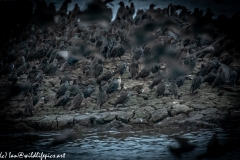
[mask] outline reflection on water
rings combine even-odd
[[[75,160],[82,159],[149,159],[174,159],[176,158],[169,152],[168,147],[178,145],[175,140],[170,137],[177,135],[190,139],[190,143],[197,145],[197,147],[193,151],[182,155],[182,159],[195,159],[196,156],[205,152],[208,141],[213,134],[217,132],[220,143],[224,143],[236,139],[236,135],[239,135],[240,129],[231,131],[218,128],[213,130],[200,130],[192,132],[187,131],[177,132],[175,131],[163,132],[159,130],[138,130],[125,132],[109,131],[99,132],[101,131],[87,131],[79,133],[76,133],[77,137],[75,141],[48,148],[47,144],[52,141],[54,136],[58,135],[59,133],[24,134],[10,135],[0,135],[1,144],[0,147],[0,152],[13,152],[11,153],[23,152],[26,154],[32,152],[42,152],[46,154],[61,154],[65,153],[66,157],[65,159],[71,159]],[[240,148],[236,148],[229,152],[219,159],[239,159]]]

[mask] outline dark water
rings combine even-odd
[[[203,154],[206,150],[206,145],[213,134],[217,132],[220,144],[223,144],[228,141],[233,141],[240,132],[240,129],[232,130],[224,130],[219,128],[212,130],[200,130],[191,132],[189,131],[167,131],[163,132],[160,130],[153,130],[149,129],[145,130],[138,130],[125,132],[107,131],[102,132],[93,130],[79,133],[76,133],[77,137],[73,142],[70,142],[49,148],[45,146],[52,141],[54,136],[59,135],[59,133],[24,134],[9,135],[5,136],[1,135],[0,138],[1,142],[0,151],[2,155],[6,152],[9,157],[9,152],[16,154],[22,151],[25,155],[32,152],[36,153],[37,152],[49,155],[61,155],[65,154],[65,159],[79,160],[80,159],[100,159],[104,160],[109,159],[113,160],[124,159],[178,159],[168,151],[168,146],[178,146],[177,142],[170,137],[177,135],[190,139],[190,143],[197,145],[197,147],[191,152],[185,153],[182,155],[182,159],[196,159],[196,155]],[[214,159],[224,159],[222,160],[231,159],[240,159],[240,148],[235,148],[226,153],[224,156]],[[45,158],[48,159],[55,159],[53,158]]]

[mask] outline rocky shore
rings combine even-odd
[[[239,72],[234,72],[226,71],[222,68],[217,71],[222,74],[218,76],[224,84],[214,83],[215,87],[210,83],[201,81],[200,88],[196,89],[194,93],[190,93],[190,89],[192,84],[192,80],[198,75],[202,68],[202,64],[207,62],[214,57],[219,58],[219,63],[233,66],[233,68],[240,68],[239,62],[240,56],[236,48],[239,44],[222,48],[221,45],[232,41],[230,34],[220,42],[213,42],[222,34],[219,30],[210,40],[202,38],[203,44],[196,45],[199,39],[195,38],[189,39],[174,29],[179,28],[185,28],[179,24],[192,25],[190,20],[178,17],[174,14],[170,15],[163,9],[160,14],[158,9],[154,14],[159,14],[169,20],[179,23],[176,28],[170,25],[165,28],[158,24],[152,24],[154,20],[159,23],[158,19],[151,18],[150,13],[146,12],[147,19],[142,19],[142,23],[136,24],[136,20],[131,19],[134,23],[127,25],[126,21],[121,19],[117,19],[113,22],[109,22],[107,29],[101,26],[83,23],[76,21],[77,14],[70,17],[60,12],[54,15],[55,21],[48,25],[49,29],[32,24],[33,31],[26,31],[15,42],[15,44],[9,45],[8,56],[9,60],[12,55],[17,55],[13,63],[17,66],[16,59],[22,57],[26,60],[16,68],[9,71],[1,70],[1,85],[17,83],[20,86],[25,83],[32,85],[39,82],[36,77],[31,77],[31,72],[35,66],[38,68],[36,72],[43,76],[36,94],[38,99],[36,105],[30,104],[30,108],[27,107],[28,103],[27,98],[33,101],[30,92],[26,94],[25,92],[13,97],[2,98],[0,113],[0,119],[1,133],[31,132],[60,130],[68,128],[79,130],[95,128],[102,130],[130,130],[133,128],[171,128],[190,129],[239,126],[240,115]],[[102,64],[103,68],[100,75],[103,75],[109,71],[114,73],[123,62],[127,65],[123,74],[116,74],[103,83],[109,85],[113,78],[120,77],[122,86],[117,86],[117,90],[108,95],[108,99],[101,107],[97,108],[97,102],[99,90],[97,81],[98,75],[85,74],[85,68],[90,64],[90,72],[95,66],[93,61],[100,57],[103,61]],[[61,86],[60,83],[65,75],[69,75],[71,79],[69,82],[70,86],[74,85],[72,80],[81,81],[79,87],[79,95],[88,86],[93,86],[93,92],[87,97],[83,98],[79,105],[72,109],[69,108],[73,102],[74,96],[67,97],[70,99],[64,106],[57,106],[56,101],[60,98],[56,98],[56,94]],[[145,77],[134,78],[129,68],[135,60],[142,70],[145,67],[144,60],[153,58],[155,61],[155,52],[161,55],[163,46],[171,46],[175,50],[174,61],[168,61],[160,58],[156,61],[159,67],[157,72],[149,74]],[[179,63],[179,68],[184,66],[180,61],[185,58],[195,54],[194,66],[183,74],[186,78],[183,85],[178,89],[177,99],[170,90],[171,81],[175,76],[165,76],[166,71],[171,70],[170,62]],[[94,47],[99,53],[94,57],[80,53],[82,57],[77,59],[66,59],[60,54],[60,51],[69,52],[78,45],[84,42],[90,47]],[[156,76],[159,72],[163,76],[164,84],[166,87],[164,94],[156,98],[155,94],[156,86],[151,89],[149,87]],[[103,55],[105,42],[110,43],[113,38],[116,46],[125,46],[123,55],[114,55],[113,51],[113,47],[107,51],[107,55]],[[39,68],[43,63],[44,58],[47,58],[49,67],[54,58],[58,61],[55,73],[49,74]],[[132,93],[127,102],[123,106],[123,102],[114,106],[117,100],[123,91],[131,91]],[[137,54],[137,47],[128,46],[126,42],[135,42],[134,45],[139,46],[144,53],[138,59],[134,59],[134,55]],[[236,73],[237,77],[232,84],[227,84],[230,80],[221,75],[234,73]],[[100,38],[100,33],[106,36],[100,46],[97,46],[97,42]],[[131,40],[135,36],[144,36],[142,42],[136,42],[139,39]],[[7,62],[2,57],[1,61],[4,66],[12,64]],[[17,74],[16,81],[10,81],[10,76]],[[211,19],[203,23],[206,25],[214,21]],[[24,67],[22,72],[17,72],[22,64]],[[201,57],[196,53],[204,53],[209,52]],[[156,45],[160,46],[159,51],[155,51]],[[230,63],[224,61],[231,56]],[[147,32],[143,35],[137,35],[141,32]],[[4,91],[1,90],[1,96],[5,95]],[[155,46],[150,46],[153,41]],[[31,78],[36,79],[33,83]],[[139,74],[141,69],[135,73]],[[67,95],[61,92],[62,96]],[[138,28],[140,32],[135,32]],[[83,52],[88,48],[83,48]],[[149,63],[155,63],[154,60]],[[25,67],[26,63],[29,67]],[[75,5],[75,12],[77,8]],[[110,55],[114,57],[107,57]]]

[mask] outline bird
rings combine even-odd
[[[69,86],[69,82],[67,81],[61,85],[60,86],[56,93],[56,97],[57,99],[63,95],[64,95],[66,91],[67,91]]]
[[[142,78],[146,78],[150,73],[150,71],[148,67],[144,67],[138,74],[136,77],[137,80],[139,77]]]
[[[127,63],[126,62],[123,62],[119,65],[118,65],[114,71],[114,75],[119,74],[122,76],[125,72],[127,68]]]
[[[154,74],[158,72],[160,68],[160,64],[158,63],[153,63],[151,66],[151,72]]]
[[[97,96],[97,104],[96,109],[100,109],[104,103],[106,103],[108,99],[108,95],[104,89],[103,87],[104,83],[101,83],[99,86],[99,92]]]
[[[153,78],[152,82],[149,87],[149,89],[151,89],[152,90],[154,86],[159,84],[162,80],[163,78],[161,73],[159,71]]]
[[[33,83],[36,79],[38,74],[37,67],[36,66],[32,66],[32,68],[28,73],[27,80],[31,83]]]
[[[193,78],[190,88],[190,93],[192,93],[193,94],[195,90],[199,88],[201,85],[204,79],[202,76],[197,76]]]
[[[8,77],[8,81],[12,83],[12,84],[17,83],[18,79],[16,72],[14,72]]]
[[[176,80],[176,84],[178,87],[179,88],[184,84],[186,77],[184,76],[179,76]]]
[[[165,84],[162,82],[160,82],[157,86],[155,93],[156,98],[164,94],[165,90]]]
[[[49,64],[48,59],[47,57],[44,57],[41,62],[41,63],[38,68],[38,70],[42,70],[44,73],[46,69]]]
[[[93,89],[93,85],[89,85],[83,90],[84,98],[86,98],[90,97],[92,93],[94,88]]]
[[[132,93],[130,92],[132,91],[123,91],[123,93],[122,91],[120,95],[114,104],[114,107],[118,106],[116,105],[118,104],[122,104],[125,108],[125,104],[129,99]]]
[[[212,71],[203,77],[203,83],[206,82],[210,83],[209,84],[213,83],[216,78],[217,74],[217,70],[215,69],[212,70]]]
[[[97,65],[96,63],[93,67],[93,74],[95,78],[96,78],[102,74],[103,72],[103,67],[102,60],[100,59],[98,59]]]
[[[57,71],[58,67],[58,60],[56,59],[54,59],[52,63],[49,64],[46,68],[44,72],[44,74],[49,75],[53,74]]]
[[[118,91],[116,90],[120,87],[121,83],[121,77],[119,76],[120,77],[115,78],[117,77],[113,78],[113,79],[108,86],[106,91],[108,95],[109,94],[110,94],[116,91]]]
[[[171,83],[169,87],[170,92],[174,95],[175,99],[179,99],[179,89],[177,85],[175,80],[171,80]]]
[[[115,74],[113,72],[108,70],[109,71],[107,71],[99,76],[99,78],[98,76],[96,81],[98,85],[99,84],[103,81],[107,81],[112,78],[112,76]]]
[[[55,106],[59,107],[57,106],[61,106],[65,107],[65,106],[70,100],[70,92],[68,91],[66,92],[64,93],[66,94],[61,95],[55,102],[54,106],[57,107]]]
[[[122,20],[122,16],[125,9],[125,6],[123,2],[122,1],[118,3],[120,6],[117,11],[117,14],[116,15],[120,17]]]
[[[33,114],[32,110],[33,106],[33,102],[32,95],[29,93],[28,93],[25,99],[25,115],[28,116],[32,116]]]
[[[169,151],[175,156],[179,158],[181,158],[181,155],[184,153],[189,152],[195,149],[196,147],[196,145],[192,144],[190,144],[188,139],[180,137],[174,137],[175,140],[179,143],[179,147],[176,148],[176,147],[169,146]]]
[[[125,48],[124,50],[123,46],[119,45],[120,46],[114,46],[112,50],[112,51],[108,56],[109,60],[110,58],[114,58],[119,57],[121,60],[121,56],[123,56],[125,52]]]
[[[25,73],[25,70],[26,72],[28,68],[29,70],[30,64],[28,62],[24,64],[17,68],[15,71],[18,77]]]
[[[73,110],[79,107],[81,104],[84,98],[84,95],[81,91],[77,93],[73,99],[71,105],[68,110]]]
[[[53,139],[48,145],[48,147],[55,146],[71,141],[73,141],[75,138],[75,134],[73,133],[68,129],[65,130],[59,135],[53,138]]]
[[[129,71],[131,75],[131,79],[133,79],[137,76],[139,71],[139,65],[138,64],[135,60],[131,62],[129,69]]]
[[[135,13],[135,7],[133,2],[131,2],[130,5],[130,10],[129,8],[130,12],[130,16],[131,14],[132,18]]]
[[[77,81],[75,78],[73,81],[73,84],[68,87],[67,91],[71,92],[70,93],[70,97],[75,96],[80,92],[80,88],[78,84],[77,85]]]
[[[61,78],[60,83],[60,85],[66,82],[66,81],[70,82],[72,80],[70,76],[68,75],[70,74],[66,74]]]
[[[35,106],[39,101],[39,97],[37,93],[33,95],[32,98],[33,102],[33,106]]]

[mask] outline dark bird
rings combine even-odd
[[[42,60],[40,66],[39,64],[38,70],[42,70],[44,73],[49,64],[48,62],[48,58],[44,57]]]
[[[135,52],[133,54],[132,60],[139,60],[142,55],[143,57],[143,49],[141,49],[143,48],[139,49]]]
[[[66,81],[70,82],[72,80],[70,76],[68,75],[70,74],[67,74],[63,76],[60,81],[60,85],[65,83]]]
[[[116,105],[118,104],[122,104],[125,108],[125,103],[129,100],[132,93],[130,92],[132,91],[123,91],[123,93],[122,91],[120,95],[114,104],[114,107],[118,106]]]
[[[196,65],[196,58],[194,57],[192,57],[188,56],[190,57],[185,57],[184,61],[183,59],[183,64],[190,69],[194,69],[194,68]]]
[[[152,82],[149,87],[151,89],[153,89],[153,87],[159,84],[163,78],[162,74],[160,72],[156,74],[153,78]]]
[[[162,82],[160,82],[157,86],[155,93],[156,98],[164,94],[165,90],[165,84]]]
[[[206,82],[211,83],[209,84],[213,83],[216,78],[217,74],[217,70],[215,69],[212,70],[212,71],[203,77],[203,83]]]
[[[80,88],[78,84],[77,85],[77,81],[75,78],[73,81],[73,84],[69,86],[67,91],[71,92],[70,93],[70,97],[75,96],[80,92]]]
[[[55,102],[54,106],[63,106],[64,107],[70,100],[70,93],[68,90],[67,92],[59,97]]]
[[[108,58],[114,58],[119,57],[121,60],[121,56],[123,56],[125,52],[125,49],[120,45],[118,46],[114,46],[111,53],[108,55]]]
[[[58,100],[59,97],[63,96],[68,89],[69,85],[69,83],[67,80],[65,83],[60,86],[56,93],[56,97]]]
[[[37,77],[38,73],[36,66],[31,67],[33,68],[28,72],[28,77],[27,78],[30,83],[31,83],[35,82]]]
[[[15,73],[16,71],[17,76],[21,76],[23,74],[27,71],[28,68],[29,70],[30,64],[28,62],[24,64],[17,69],[16,69]]]
[[[84,98],[90,97],[93,91],[94,90],[93,85],[90,85],[88,86],[83,90]]]
[[[137,76],[139,71],[139,67],[138,62],[136,62],[135,60],[131,62],[129,69],[129,71],[131,75],[131,79],[133,79]]]
[[[192,151],[196,146],[194,144],[190,144],[188,139],[179,137],[174,137],[175,140],[179,143],[179,147],[178,148],[170,146],[169,147],[169,151],[175,156],[179,158],[181,158],[181,155],[184,153]]]
[[[49,64],[46,68],[44,72],[44,74],[49,75],[53,74],[57,71],[58,67],[58,60],[56,59],[54,59],[52,63]]]
[[[33,101],[32,97],[30,93],[28,93],[26,98],[25,99],[25,112],[26,116],[32,116],[33,114],[32,110],[33,108]]]
[[[109,71],[107,71],[99,76],[99,78],[98,76],[96,81],[98,85],[99,84],[103,81],[107,81],[112,78],[113,74],[113,72],[112,72],[108,70]]]
[[[203,76],[203,77],[208,74],[208,71],[204,63],[202,63],[201,66],[200,70],[198,71],[197,76]]]
[[[71,104],[71,105],[68,110],[73,110],[79,108],[84,98],[84,95],[81,91],[77,93],[73,99],[72,103]]]
[[[158,63],[153,63],[151,66],[151,72],[154,74],[158,72],[160,68],[160,64]]]
[[[118,65],[114,71],[114,75],[119,74],[122,76],[125,72],[127,68],[127,66],[126,62],[121,63],[120,65]]]
[[[202,76],[197,76],[193,78],[190,88],[190,93],[192,93],[193,94],[195,90],[199,88],[201,85],[204,79]]]
[[[99,86],[99,92],[97,96],[97,105],[96,109],[100,109],[104,103],[106,103],[108,99],[108,96],[106,92],[103,87],[104,83],[101,83]]]
[[[133,2],[131,2],[130,5],[130,10],[129,8],[130,12],[130,14],[132,17],[135,13],[135,7]]]
[[[136,79],[141,78],[146,78],[150,73],[150,71],[148,67],[144,67],[138,74],[136,77]]]
[[[179,99],[179,89],[177,85],[175,80],[172,80],[170,85],[169,88],[170,92],[173,94],[175,99]]]
[[[97,65],[96,63],[93,67],[93,74],[95,78],[96,78],[101,75],[103,71],[103,67],[102,60],[100,59],[98,59]]]
[[[186,78],[185,76],[181,76],[176,79],[176,83],[179,89],[184,83]]]
[[[122,20],[122,16],[124,12],[125,8],[125,6],[123,2],[122,1],[118,3],[120,6],[117,11],[117,14],[116,15],[120,17]]]
[[[33,102],[33,106],[35,106],[39,101],[39,97],[37,93],[33,95],[32,98]]]
[[[116,90],[120,87],[121,83],[121,77],[119,76],[120,77],[115,78],[117,77],[113,78],[113,79],[108,86],[106,91],[108,95],[109,94],[110,94],[116,91],[118,91]]]

